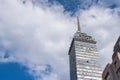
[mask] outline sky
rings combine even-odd
[[[120,35],[120,31],[119,33],[120,28],[119,24],[120,20],[120,1],[118,0],[0,0],[0,79],[3,80],[69,80],[69,59],[68,52],[73,36],[77,29],[77,24],[76,17],[79,16],[81,28],[81,31],[87,33],[87,34],[92,36],[97,42],[97,46],[100,58],[100,63],[103,70],[106,64],[111,62],[111,57],[113,53],[113,47],[117,39]]]

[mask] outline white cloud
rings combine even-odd
[[[101,60],[104,60],[102,61],[101,61],[103,65],[104,64],[107,64],[112,62],[112,57],[111,56],[113,53],[113,47],[115,43],[111,42],[109,42],[109,44],[105,46],[103,46],[105,47],[100,50],[101,56]]]
[[[39,80],[40,76],[42,76],[44,80],[69,80],[69,69],[68,50],[73,33],[74,34],[76,26],[75,23],[75,18],[68,15],[70,14],[64,13],[64,10],[62,6],[58,5],[54,5],[50,7],[46,6],[42,7],[44,6],[39,5],[39,7],[34,5],[29,1],[25,4],[18,0],[3,0],[5,1],[0,1],[0,44],[2,48],[3,48],[1,53],[0,51],[0,60],[2,61],[12,61],[19,62],[26,66],[30,68],[29,72],[36,77],[37,80]],[[93,7],[88,10],[83,11],[85,10],[80,11],[80,19],[81,23],[82,31],[94,36],[94,37],[98,42],[98,47],[101,53],[101,57],[103,61],[104,60],[108,61],[111,58],[107,58],[109,54],[109,49],[113,46],[110,44],[114,43],[119,34],[119,22],[120,20],[117,14],[117,11],[119,11],[119,8],[114,10],[114,12],[110,9],[106,9],[98,7],[94,6],[96,7]],[[45,75],[39,72],[42,70],[45,70],[46,66],[46,64],[50,64],[53,69],[52,73],[49,75]],[[5,56],[6,52],[7,49],[9,53],[9,57],[7,59],[4,59],[4,54]],[[34,70],[34,73],[31,71]],[[108,46],[110,45],[111,47]]]
[[[51,65],[53,68],[53,72],[48,76],[46,76],[42,79],[46,80],[53,77],[50,77],[54,75],[54,79],[51,80],[56,80],[56,78],[58,78],[57,80],[65,80],[70,78],[66,76],[68,76],[69,75],[68,70],[69,70],[68,61],[68,54],[67,54],[70,42],[70,40],[69,36],[72,35],[73,29],[74,31],[73,27],[74,23],[70,20],[73,20],[67,14],[63,14],[63,8],[56,5],[53,5],[53,6],[49,8],[48,7],[40,8],[42,7],[33,6],[32,3],[29,2],[25,4],[23,4],[19,1],[15,0],[17,1],[11,0],[12,1],[6,0],[0,3],[0,12],[1,10],[0,17],[0,32],[1,46],[5,48],[4,49],[3,53],[5,54],[5,50],[8,50],[11,56],[14,58],[13,61],[16,61],[21,63],[27,66],[32,70],[34,65],[37,66],[44,66],[47,64]],[[36,75],[43,75],[39,73],[40,68],[36,67],[35,66]],[[3,60],[3,59],[4,58],[0,59]]]

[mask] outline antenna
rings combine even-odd
[[[78,31],[82,32],[81,31],[80,26],[79,17],[77,15],[77,19]]]

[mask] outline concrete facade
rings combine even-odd
[[[120,80],[120,37],[119,37],[114,47],[114,51],[113,49],[114,52],[112,58],[112,63],[111,64],[107,64],[107,65],[103,72],[102,77],[103,80]]]

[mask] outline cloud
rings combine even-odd
[[[108,42],[110,43],[105,46],[103,46],[105,47],[100,50],[101,56],[101,60],[104,60],[100,62],[102,62],[102,64],[106,64],[111,63],[112,59],[111,55],[113,54],[112,51],[113,47],[115,43],[113,42]],[[104,57],[104,55],[105,55],[105,56]]]
[[[43,80],[47,80],[50,78],[54,78],[51,80],[66,80],[70,77],[68,77],[69,73],[68,72],[69,68],[68,63],[68,50],[71,39],[69,38],[72,34],[74,29],[73,28],[74,23],[71,21],[73,20],[68,14],[64,14],[63,9],[63,8],[56,5],[54,5],[50,7],[38,7],[34,5],[29,1],[24,4],[20,1],[16,0],[17,1],[11,0],[12,1],[6,0],[0,2],[0,12],[1,10],[0,17],[0,35],[1,53],[1,61],[5,62],[9,61],[18,62],[29,67],[30,71],[34,69],[35,68],[34,72],[36,72],[33,74],[36,74],[35,77],[42,76]],[[46,65],[50,65],[53,69],[51,73],[52,74],[46,75],[40,74],[40,68],[37,68],[44,66],[46,70]],[[7,50],[9,54],[9,56],[8,58],[4,58],[5,55]]]
[[[76,20],[74,16],[70,16],[70,14],[66,12],[65,14],[63,6],[54,4],[55,5],[50,6],[39,4],[39,6],[34,4],[29,0],[28,1],[24,3],[20,0],[3,0],[5,1],[0,1],[0,52],[0,61],[3,62],[18,62],[28,67],[29,71],[28,72],[34,76],[36,80],[69,80],[69,68],[68,51],[70,43],[72,39],[72,37],[76,30]],[[86,32],[90,35],[94,36],[98,43],[98,48],[100,52],[101,60],[106,60],[104,61],[109,62],[109,59],[107,55],[111,56],[112,54],[112,47],[120,33],[119,32],[119,24],[120,20],[118,14],[120,10],[119,8],[113,9],[106,8],[102,8],[97,6],[94,6],[87,10],[80,10],[76,15],[80,14],[80,17],[82,32]],[[102,63],[102,66],[105,66],[106,63]],[[46,73],[48,70],[49,74]],[[48,69],[47,71],[45,70]]]

